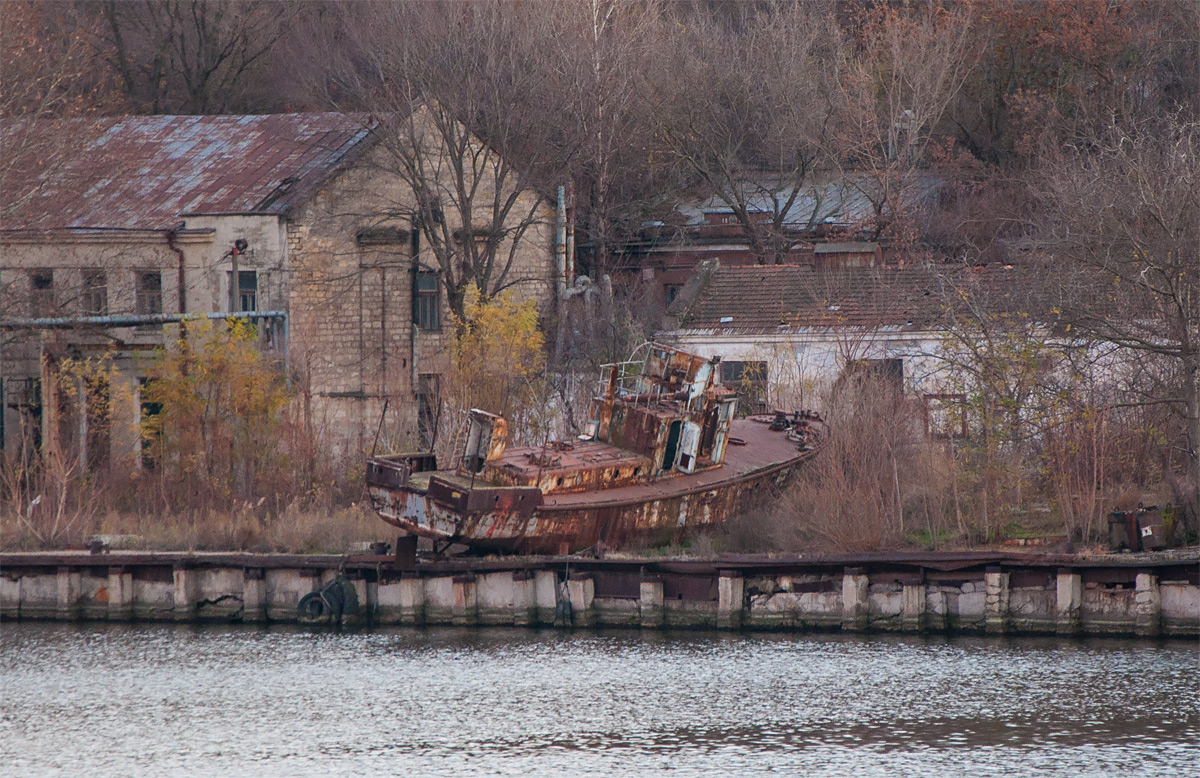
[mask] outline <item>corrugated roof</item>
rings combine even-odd
[[[802,185],[784,219],[786,225],[801,229],[822,224],[839,225],[859,224],[876,216],[873,198],[879,200],[879,184],[867,174],[850,173],[842,177],[809,180]],[[740,198],[752,213],[773,213],[784,206],[795,188],[749,174],[738,186]],[[911,210],[930,203],[936,196],[943,183],[941,179],[928,175],[917,175],[905,183],[900,195],[907,209]],[[705,214],[719,214],[732,213],[732,209],[719,197],[713,195],[701,201],[681,204],[677,208],[691,226],[703,224]]]
[[[0,133],[0,148],[7,147],[23,132],[60,132],[64,141],[35,159],[22,160],[6,178],[1,196],[4,229],[60,229],[64,228],[163,229],[176,225],[184,214],[249,213],[280,214],[309,195],[330,172],[348,160],[369,134],[361,117],[330,113],[242,116],[128,116],[69,121],[53,125],[13,122]]]
[[[960,267],[934,266],[820,270],[798,265],[716,267],[701,294],[688,305],[681,318],[680,330],[728,334],[751,334],[848,328],[884,328],[894,330],[922,330],[952,314],[963,302],[962,292],[967,289],[992,312],[1045,310],[1044,304],[1036,299],[1039,287],[1027,270],[1008,268],[984,271]]]

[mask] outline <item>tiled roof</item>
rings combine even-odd
[[[52,126],[64,140],[36,158],[21,161],[5,179],[0,198],[4,229],[59,229],[66,228],[163,229],[176,225],[184,214],[247,213],[280,214],[309,195],[330,172],[348,160],[368,135],[360,117],[326,113],[243,116],[131,116],[69,121]],[[0,149],[16,143],[18,133],[50,131],[50,126],[12,122],[0,134]]]
[[[1043,310],[1043,305],[1036,300],[1036,286],[1027,272],[1015,268],[975,269],[958,266],[929,266],[816,270],[809,266],[787,265],[718,266],[703,289],[681,314],[679,330],[732,334],[748,334],[850,328],[926,329],[956,312],[964,303],[964,292],[970,290],[972,298],[993,312]]]

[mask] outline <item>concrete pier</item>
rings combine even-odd
[[[863,568],[845,568],[842,583],[842,621],[841,626],[843,631],[864,631],[868,629],[870,620],[869,585],[869,577]]]
[[[985,589],[985,616],[986,632],[990,634],[1003,634],[1008,631],[1010,613],[1009,609],[1010,601],[1010,573],[1002,571],[1000,567],[988,567],[984,577]]]
[[[552,557],[442,560],[396,565],[396,557],[208,554],[58,552],[0,554],[0,619],[21,619],[278,623],[296,622],[299,599],[335,581],[360,607],[341,615],[342,626],[455,624],[464,626],[700,628],[726,630],[824,630],[868,632],[1172,636],[1200,636],[1200,558],[1133,555],[1099,558],[997,553],[873,554],[804,558],[733,556],[712,560],[606,559]]]
[[[639,585],[640,624],[643,628],[660,629],[664,622],[664,591],[662,579],[653,578],[648,580],[642,580]]]
[[[1070,569],[1062,569],[1057,572],[1056,583],[1056,632],[1061,635],[1075,635],[1080,633],[1082,629],[1081,611],[1083,598],[1082,575]]]
[[[901,631],[908,633],[921,633],[926,631],[926,617],[928,606],[928,595],[923,581],[911,580],[903,583],[902,598]]]

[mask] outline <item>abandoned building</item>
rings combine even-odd
[[[378,160],[382,146],[361,117],[317,113],[251,116],[136,116],[79,120],[50,153],[9,173],[0,196],[0,443],[6,452],[49,436],[77,442],[90,461],[136,455],[137,435],[99,437],[87,429],[86,411],[66,407],[55,386],[55,360],[109,353],[135,399],[129,409],[112,408],[113,429],[147,411],[136,398],[154,350],[168,341],[178,317],[235,313],[257,322],[259,342],[286,363],[317,436],[332,455],[353,455],[370,447],[386,400],[390,405],[383,431],[390,445],[420,445],[446,367],[449,310],[438,266],[414,228],[416,193]],[[509,288],[526,299],[554,300],[554,210],[533,193],[521,193],[537,219],[529,228],[502,238],[512,244]]]
[[[832,387],[851,371],[868,371],[910,398],[922,400],[936,426],[949,405],[963,401],[962,388],[948,382],[947,344],[957,316],[1044,312],[1047,331],[1055,325],[1049,306],[1039,296],[1045,289],[1033,267],[973,267],[942,265],[824,269],[810,265],[730,265],[708,259],[693,274],[666,316],[658,339],[704,357],[721,356],[721,383],[738,391],[747,409],[822,409]]]
[[[764,237],[772,234],[778,219],[779,239],[786,247],[786,264],[811,266],[817,269],[845,269],[899,264],[900,258],[889,241],[878,236],[879,214],[891,211],[878,182],[865,175],[827,174],[808,181],[798,189],[748,177],[734,197],[745,206],[750,222],[761,226]],[[644,223],[636,238],[623,247],[622,261],[626,272],[635,273],[658,289],[663,305],[670,305],[702,261],[717,260],[725,267],[763,264],[764,258],[754,251],[746,230],[727,200],[714,195],[680,202],[660,219]],[[906,185],[900,197],[907,218],[927,218],[937,197],[940,181],[929,177],[917,177]]]

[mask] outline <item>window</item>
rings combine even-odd
[[[239,270],[238,275],[237,311],[244,312],[258,311],[257,300],[258,287],[257,270]],[[227,271],[227,282],[232,278],[232,272]]]
[[[108,314],[108,308],[106,275],[103,271],[93,270],[83,270],[82,275],[80,306],[81,314],[97,316]]]
[[[849,378],[861,380],[877,381],[897,392],[903,392],[904,375],[903,364],[903,359],[895,358],[885,359],[862,359],[852,361],[843,372],[839,381]]]
[[[429,450],[433,445],[440,413],[440,374],[420,374],[417,393],[418,409],[418,431],[422,447]]]
[[[665,303],[669,306],[675,301],[685,285],[682,284],[664,284],[665,296]]]
[[[960,393],[941,393],[939,394],[924,394],[924,401],[926,433],[933,437],[943,439],[968,437],[966,394]]]
[[[415,323],[423,330],[438,330],[440,326],[440,291],[438,274],[429,272],[417,272],[416,280]]]
[[[143,469],[154,471],[157,466],[162,433],[160,415],[163,408],[162,404],[147,399],[149,380],[143,377],[138,379],[138,392],[137,396],[138,408],[138,423],[140,434],[137,439],[137,444],[140,450],[140,462]]]
[[[51,315],[57,307],[57,303],[54,292],[54,275],[52,270],[42,269],[31,271],[31,295],[30,300],[32,316],[39,317]]]
[[[764,410],[767,402],[767,363],[763,361],[722,361],[721,366],[721,384],[737,391],[747,411]]]
[[[161,273],[157,271],[137,272],[136,287],[136,313],[140,315],[154,315],[163,313],[162,294],[162,286]]]

